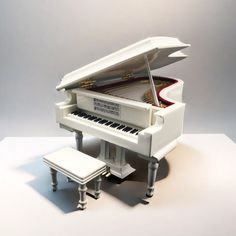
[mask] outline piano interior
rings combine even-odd
[[[152,104],[154,106],[155,106],[153,96],[148,77],[136,77],[138,78],[131,77],[133,78],[126,79],[122,79],[112,83],[104,83],[101,85],[96,85],[89,88],[87,89],[101,93],[123,98]],[[176,80],[164,77],[153,76],[153,78],[160,105],[160,107],[164,108],[168,106],[174,104],[169,101],[163,98],[159,95],[161,90],[177,82]]]

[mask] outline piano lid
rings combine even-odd
[[[109,78],[115,78],[120,77],[126,74],[135,74],[133,75],[143,74],[146,70],[145,60],[144,57],[147,56],[150,65],[150,69],[152,70],[160,68],[186,58],[186,55],[179,51],[184,48],[188,47],[191,45],[183,43],[176,38],[168,37],[151,37],[138,42],[120,50],[113,53],[94,62],[80,68],[64,76],[60,84],[55,88],[58,90],[65,89],[69,89],[78,86],[78,83],[84,80],[90,79],[95,80]]]

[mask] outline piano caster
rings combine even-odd
[[[156,159],[154,160],[149,161],[148,166],[148,176],[147,189],[146,196],[148,197],[152,197],[154,193],[154,186],[156,178],[157,171],[159,164],[158,165],[158,160]]]

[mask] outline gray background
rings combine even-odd
[[[0,0],[0,7],[0,138],[7,136],[41,136],[70,135],[69,132],[61,130],[55,122],[54,103],[64,99],[63,95],[56,91],[55,87],[59,82],[63,75],[132,43],[150,36],[169,36],[178,37],[182,42],[191,43],[192,47],[184,51],[189,55],[188,59],[162,69],[154,74],[173,76],[185,81],[184,100],[187,104],[185,118],[185,133],[225,133],[236,141],[235,112],[236,98],[235,94],[236,48],[235,40],[236,36],[235,19],[236,2],[232,0],[201,0],[183,1],[170,0],[160,1],[156,0],[140,1],[128,0],[111,1],[107,0],[93,1],[81,1],[70,0],[66,1],[46,0]]]

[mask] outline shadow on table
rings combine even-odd
[[[66,177],[58,173],[58,188],[57,192],[52,192],[51,185],[50,186],[51,178],[49,168],[44,164],[41,157],[32,158],[32,161],[20,167],[20,170],[30,173],[36,178],[27,183],[32,188],[59,208],[65,213],[69,213],[75,211],[78,203],[79,195],[77,190],[78,184],[74,182],[67,182]],[[111,176],[107,178],[104,177],[102,183],[102,191],[107,193],[118,199],[129,206],[132,207],[138,204],[148,204],[148,200],[145,196],[148,167],[148,162],[140,158],[134,153],[130,151],[127,151],[127,160],[136,171],[123,180],[121,180],[115,176]],[[100,141],[97,139],[93,139],[84,143],[83,151],[88,154],[95,157],[99,155],[99,149]],[[160,162],[156,180],[157,181],[167,177],[169,170],[169,165],[164,157]],[[93,192],[93,180],[87,184],[88,188],[88,196]]]

